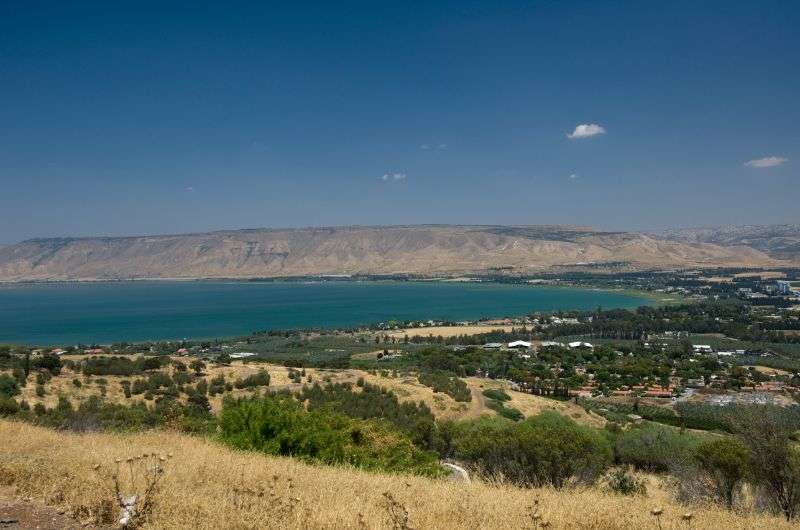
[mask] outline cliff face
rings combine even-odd
[[[523,272],[590,264],[602,269],[604,264],[640,268],[706,267],[717,266],[773,266],[782,263],[763,252],[746,246],[724,246],[701,242],[686,242],[637,233],[599,232],[584,228],[556,226],[435,226],[354,227],[244,230],[182,235],[111,238],[81,238],[35,239],[0,248],[0,280],[45,280],[158,278],[273,277],[330,274],[375,274],[408,273],[430,275],[488,271],[496,267]]]

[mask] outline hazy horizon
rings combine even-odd
[[[800,4],[776,1],[754,3],[677,1],[666,4],[561,2],[553,3],[465,1],[428,4],[349,2],[307,2],[281,6],[201,2],[185,7],[140,3],[11,2],[0,5],[0,54],[4,80],[0,87],[0,245],[35,238],[180,234],[235,229],[429,224],[512,225],[568,224],[620,231],[654,231],[673,228],[799,223],[800,188],[797,177],[800,76]]]

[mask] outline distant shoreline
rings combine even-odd
[[[535,288],[552,288],[581,289],[613,293],[650,300],[656,305],[670,305],[690,301],[677,294],[656,293],[651,291],[625,288],[616,289],[604,286],[583,285],[566,282],[556,283],[531,283],[527,280],[513,281],[500,281],[496,278],[466,277],[451,277],[409,278],[394,277],[343,275],[325,276],[311,276],[252,278],[224,277],[171,278],[90,279],[50,280],[0,281],[0,285],[41,285],[80,284],[152,282],[199,282],[270,283],[301,283],[316,282],[321,283],[330,282],[353,283],[378,282],[417,283],[463,283],[513,285]]]

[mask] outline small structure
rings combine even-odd
[[[569,347],[573,349],[593,349],[594,347],[591,343],[579,341],[574,341],[576,342],[571,342],[569,343]]]
[[[564,343],[552,341],[545,341],[541,343],[541,347],[545,348],[546,347],[565,347]]]
[[[698,344],[696,345],[692,345],[693,351],[695,354],[712,353],[713,353],[713,349],[710,345]]]
[[[498,350],[502,348],[504,344],[500,343],[487,343],[483,345],[483,349],[488,350]]]
[[[526,341],[519,340],[511,342],[506,346],[510,349],[530,349],[531,345],[531,343]]]

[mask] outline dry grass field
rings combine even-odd
[[[507,325],[471,325],[467,326],[436,326],[416,328],[411,328],[398,330],[387,333],[388,336],[401,339],[407,336],[410,338],[415,336],[426,337],[432,335],[436,337],[441,336],[446,338],[464,335],[474,335],[496,331],[511,332],[515,326]]]
[[[481,390],[492,388],[503,388],[512,398],[506,405],[516,408],[527,417],[548,410],[554,410],[581,423],[594,426],[603,426],[606,422],[601,416],[587,412],[575,404],[512,391],[506,383],[489,379],[472,377],[464,379],[472,393],[472,402],[458,402],[444,393],[435,393],[431,388],[421,384],[415,374],[394,374],[387,370],[385,375],[374,375],[358,369],[323,369],[305,368],[306,376],[301,384],[294,383],[288,376],[289,369],[282,366],[258,363],[244,363],[237,361],[227,366],[219,366],[209,363],[204,371],[207,382],[222,373],[229,383],[265,369],[270,375],[270,390],[300,390],[310,377],[312,382],[355,383],[360,378],[371,384],[391,389],[401,401],[425,402],[439,420],[458,420],[476,418],[483,414],[496,415],[495,411],[486,406]],[[76,405],[94,395],[100,395],[101,391],[98,380],[105,379],[105,397],[108,401],[128,404],[144,401],[143,395],[133,395],[130,399],[125,398],[120,381],[131,380],[141,376],[122,377],[118,376],[96,376],[87,382],[83,376],[64,369],[60,375],[54,377],[46,384],[47,394],[42,397],[36,396],[34,375],[30,375],[28,383],[17,398],[26,400],[31,406],[41,402],[49,408],[55,407],[60,396],[64,396]],[[267,387],[260,387],[253,389],[235,389],[228,395],[247,396],[254,392],[263,392]],[[223,395],[208,397],[213,410],[218,411],[221,407]],[[188,365],[193,358],[172,357]],[[82,382],[80,387],[75,386],[72,381],[76,378]],[[186,395],[181,395],[180,400],[186,402]],[[163,368],[170,373],[173,368]],[[72,357],[63,357],[76,360],[78,356]]]
[[[600,488],[557,491],[550,489],[527,490],[501,484],[470,483],[360,472],[354,469],[313,466],[295,460],[230,450],[211,441],[169,432],[155,432],[131,435],[97,434],[67,434],[11,421],[0,421],[0,483],[15,488],[18,494],[39,499],[63,509],[80,520],[111,523],[116,514],[111,476],[115,471],[114,459],[149,453],[169,455],[150,518],[145,528],[161,529],[344,528],[486,529],[535,528],[530,508],[537,499],[542,520],[554,529],[745,529],[768,528],[775,530],[797,528],[779,518],[760,515],[741,515],[712,506],[687,507],[674,503],[655,477],[650,478],[647,496],[625,497],[609,493]],[[655,506],[664,510],[657,520],[650,512]],[[691,511],[691,522],[681,517]],[[131,489],[123,479],[123,490]],[[407,527],[401,524],[407,515]]]

